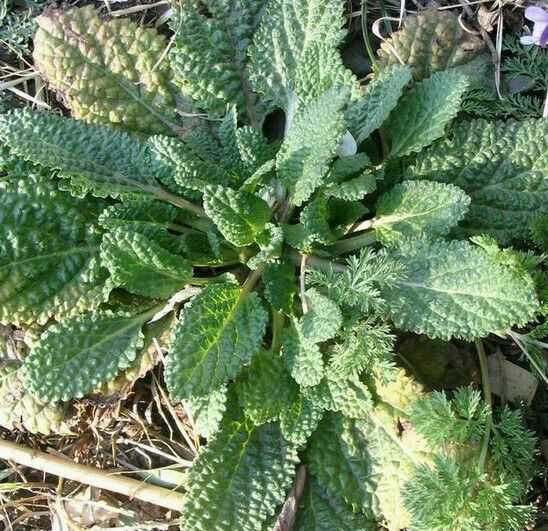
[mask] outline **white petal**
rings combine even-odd
[[[342,138],[341,142],[337,150],[337,155],[342,158],[352,156],[357,153],[357,145],[356,141],[350,132],[346,131]]]
[[[520,36],[520,40],[521,44],[526,45],[532,45],[534,44],[534,40],[532,36],[530,35],[525,35],[521,37]]]

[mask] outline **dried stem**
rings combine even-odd
[[[183,505],[184,495],[180,493],[132,479],[120,477],[116,471],[109,471],[83,465],[11,442],[0,440],[0,459],[10,461],[63,478],[110,491],[172,510],[180,511]]]

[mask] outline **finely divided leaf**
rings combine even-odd
[[[440,141],[419,155],[416,162],[407,172],[410,177],[454,184],[463,189],[472,199],[469,211],[458,232],[466,235],[477,234],[490,234],[503,243],[516,239],[529,239],[529,226],[536,215],[548,212],[548,121],[540,119],[520,122],[505,122],[491,123],[481,120],[463,123],[457,126],[448,138]]]
[[[221,429],[198,457],[189,474],[189,488],[182,512],[185,531],[262,531],[265,521],[274,515],[275,508],[284,501],[285,497],[291,486],[295,466],[298,461],[297,453],[295,447],[284,440],[277,425],[272,423],[257,427],[250,422],[226,421]]]
[[[168,131],[168,125],[174,117],[174,98],[170,91],[169,82],[170,74],[169,63],[162,58],[167,42],[155,29],[139,26],[127,18],[116,18],[104,23],[92,6],[67,10],[47,9],[37,19],[39,28],[34,39],[34,61],[38,70],[46,80],[49,87],[54,89],[75,118],[96,123],[120,125],[126,129],[149,133]]]
[[[411,70],[408,66],[395,65],[380,72],[376,76],[367,86],[361,98],[351,103],[348,108],[346,114],[349,124],[349,128],[357,142],[359,144],[369,137],[371,133],[378,129],[388,117],[391,111],[395,108],[404,88],[411,80]]]
[[[372,226],[375,230],[377,238],[384,243],[394,243],[408,236],[418,236],[425,233],[434,236],[444,236],[465,216],[471,199],[457,186],[426,181],[408,181],[396,185],[388,192],[381,196],[376,205],[376,217],[373,222]]]
[[[104,235],[101,247],[101,259],[104,266],[108,269],[115,284],[134,294],[158,298],[167,298],[174,293],[181,290],[192,277],[192,264],[181,257],[171,253],[154,241],[141,233],[130,230],[119,228]]]
[[[213,220],[224,237],[233,244],[239,246],[244,246],[252,244],[260,233],[264,231],[272,213],[267,203],[259,197],[251,193],[243,191],[235,191],[231,189],[219,186],[208,186],[204,194],[204,207],[208,216]]]
[[[400,248],[393,253],[393,258],[400,261],[406,268],[407,274],[405,278],[396,282],[395,286],[382,291],[388,304],[391,317],[397,327],[434,338],[450,339],[454,337],[469,340],[487,336],[490,332],[504,331],[513,326],[521,326],[534,319],[539,305],[533,281],[522,274],[516,274],[512,269],[503,267],[482,250],[464,241],[429,241],[425,239],[411,239],[401,244]]]
[[[429,78],[416,84],[413,89],[402,97],[387,121],[386,129],[390,134],[392,144],[389,156],[393,158],[400,157],[419,151],[444,135],[446,126],[454,119],[460,109],[462,98],[468,87],[468,81],[465,75],[453,71],[435,73]]]
[[[180,321],[175,330],[172,348],[166,364],[166,381],[172,397],[178,399],[204,395],[218,388],[239,373],[242,367],[250,362],[253,356],[260,348],[268,316],[257,293],[245,294],[234,280],[221,283],[210,284],[185,307]]]
[[[24,180],[0,181],[1,204],[0,209],[0,322],[19,325],[36,323],[43,324],[52,318],[61,319],[96,307],[107,299],[112,286],[108,278],[108,272],[100,266],[99,249],[101,235],[95,223],[103,203],[90,200],[79,200],[59,192],[52,182],[29,176]]]
[[[347,92],[338,88],[334,88],[317,98],[312,100],[300,109],[290,127],[277,157],[277,168],[279,177],[282,182],[290,191],[293,204],[299,206],[308,199],[316,189],[322,184],[329,169],[329,164],[335,156],[340,140],[345,130],[343,109],[347,99]]]
[[[158,308],[138,315],[104,312],[78,316],[50,326],[47,330],[33,346],[31,352],[24,362],[25,379],[31,393],[43,401],[50,402],[80,398],[103,383],[115,377],[121,369],[128,368],[136,358],[137,350],[143,346],[143,336],[141,329],[144,323],[151,318]]]

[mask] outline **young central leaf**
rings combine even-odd
[[[244,246],[252,244],[260,233],[262,233],[272,214],[268,204],[258,196],[244,191],[237,191],[219,186],[209,186],[204,193],[204,207],[208,215],[215,223],[225,238],[236,246]]]
[[[339,143],[345,129],[345,125],[343,109],[347,99],[347,91],[336,87],[305,105],[297,114],[289,129],[277,158],[277,167],[280,180],[291,192],[292,202],[298,206],[305,202],[322,183],[329,169],[329,164],[335,156]]]
[[[388,303],[391,317],[397,327],[434,338],[450,339],[454,337],[469,340],[485,336],[492,332],[503,331],[512,326],[525,324],[533,319],[538,307],[538,301],[533,282],[500,265],[482,250],[464,241],[431,241],[420,239],[412,239],[403,243],[392,256],[404,264],[407,270],[407,276],[393,287],[382,291]]]
[[[280,432],[279,425],[271,423],[256,428],[251,422],[230,421],[225,423],[221,430],[198,457],[190,472],[189,490],[182,511],[185,531],[263,531],[265,522],[275,513],[276,507],[282,503],[291,486],[295,466],[298,462],[296,448],[285,441]]]
[[[141,331],[142,325],[157,312],[158,308],[139,315],[105,312],[82,315],[51,326],[40,338],[24,362],[25,378],[31,392],[40,399],[47,402],[80,398],[103,383],[114,378],[121,369],[128,368],[135,359],[137,350],[143,346],[143,335]]]
[[[92,5],[65,11],[53,9],[46,10],[37,20],[39,28],[34,39],[34,59],[36,67],[72,112],[72,116],[89,122],[120,125],[127,129],[150,133],[165,132],[169,128],[162,122],[173,117],[174,100],[169,89],[169,63],[161,58],[167,43],[156,30],[137,25],[125,17],[103,23]]]
[[[181,320],[175,330],[172,349],[166,364],[166,381],[172,397],[181,399],[204,395],[217,388],[238,374],[242,367],[251,361],[252,357],[260,348],[268,316],[257,293],[244,294],[238,284],[233,281],[216,284],[210,284],[185,307]]]

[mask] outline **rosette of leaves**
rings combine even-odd
[[[309,479],[298,524],[301,529],[373,529],[376,521],[389,521],[391,528],[434,529],[438,523],[419,511],[425,493],[451,458],[456,482],[477,472],[461,464],[478,462],[478,477],[493,502],[476,513],[476,490],[448,512],[473,515],[476,528],[517,530],[527,515],[519,507],[529,478],[521,477],[520,489],[497,488],[518,477],[492,467],[502,450],[489,444],[484,452],[476,443],[478,433],[487,431],[485,415],[467,438],[451,431],[446,439],[463,450],[438,456],[429,431],[413,420],[412,400],[423,393],[396,369],[394,346],[397,329],[437,338],[471,341],[533,322],[540,308],[534,280],[527,269],[507,259],[503,251],[452,238],[482,201],[466,179],[444,179],[431,171],[468,87],[466,76],[443,68],[414,83],[411,68],[399,65],[384,69],[362,89],[343,65],[337,48],[344,36],[343,4],[340,0],[270,1],[264,19],[258,2],[204,2],[198,9],[183,1],[178,7],[181,26],[195,20],[201,40],[178,35],[174,53],[196,60],[207,41],[206,69],[172,59],[179,85],[212,118],[180,139],[160,135],[134,137],[112,127],[26,110],[0,115],[0,137],[12,154],[42,167],[40,189],[29,191],[18,175],[3,178],[11,200],[0,207],[2,230],[8,235],[0,245],[0,295],[11,310],[0,315],[9,324],[11,315],[48,324],[21,367],[28,389],[37,399],[53,404],[89,394],[137,363],[155,322],[175,318],[165,366],[165,379],[172,398],[189,404],[198,430],[209,440],[189,473],[187,501],[182,508],[185,530],[263,530],[276,516],[291,488],[298,462],[305,464]],[[537,165],[546,149],[546,122],[530,123],[536,142],[519,142],[520,164],[504,167],[505,178],[519,181],[527,170],[543,185]],[[499,165],[498,146],[515,143],[515,128],[495,125],[500,134],[485,133],[483,156],[475,161],[477,174],[486,175]],[[282,142],[268,142],[248,104],[260,114],[277,107],[286,113]],[[223,91],[217,90],[220,67],[231,60]],[[240,87],[248,83],[257,99],[241,100]],[[382,128],[384,151],[372,149]],[[497,431],[505,442],[517,428]],[[453,416],[464,416],[463,398]],[[453,418],[448,410],[442,416],[451,428]],[[496,521],[488,507],[496,507],[501,516]],[[448,160],[460,177],[457,158]],[[446,494],[434,490],[441,505]],[[402,433],[403,421],[413,425]],[[412,486],[422,480],[422,492]]]

